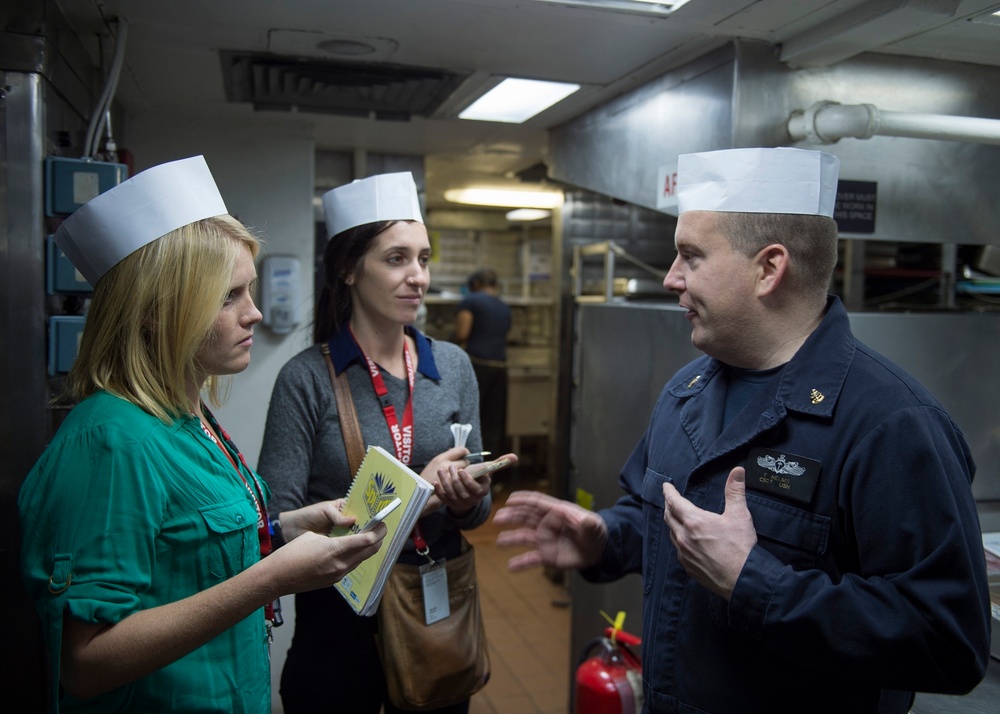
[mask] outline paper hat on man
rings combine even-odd
[[[327,192],[322,196],[327,227],[327,237],[330,238],[348,229],[371,223],[392,220],[413,220],[423,223],[415,182],[410,171],[378,175],[355,181]]]
[[[174,230],[203,219],[228,214],[227,209],[203,156],[196,156],[155,166],[142,172],[94,198],[79,208],[60,225],[54,236],[55,242],[91,285],[95,285],[98,280],[117,263],[140,248]]]
[[[691,210],[730,212],[775,213],[833,216],[836,199],[839,164],[838,157],[823,152],[784,147],[734,149],[679,155],[678,160],[677,193],[679,214]]]

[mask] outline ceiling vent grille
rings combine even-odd
[[[408,121],[412,116],[429,117],[468,76],[442,70],[407,67],[386,64],[330,62],[263,54],[223,51],[220,56],[228,102],[251,102],[257,111],[293,111],[334,114],[387,120]]]

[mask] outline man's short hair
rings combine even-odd
[[[819,215],[721,212],[716,214],[719,218],[720,229],[728,236],[736,250],[751,258],[767,245],[780,244],[787,248],[790,258],[788,278],[795,289],[807,292],[822,291],[826,295],[837,261],[837,242],[838,232],[836,222],[831,218]]]

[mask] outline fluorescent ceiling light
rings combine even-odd
[[[460,113],[459,118],[464,119],[513,123],[521,123],[560,101],[579,89],[580,85],[564,83],[512,78],[507,78]]]
[[[505,216],[508,221],[531,221],[540,220],[551,216],[551,210],[531,208],[519,208],[508,212]]]
[[[515,208],[529,208],[550,209],[560,206],[563,200],[563,195],[561,191],[556,191],[512,189],[472,188],[449,189],[444,192],[444,198],[448,201],[465,204]]]
[[[667,16],[691,0],[544,0],[537,1],[593,9],[650,15]]]

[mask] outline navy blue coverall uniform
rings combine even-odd
[[[971,484],[975,466],[962,433],[940,404],[908,374],[853,338],[842,302],[832,296],[821,324],[774,379],[722,430],[726,388],[719,361],[705,356],[682,368],[662,390],[647,431],[623,468],[620,481],[627,495],[602,513],[610,536],[602,561],[582,574],[590,580],[605,581],[641,571],[644,592],[643,673],[647,712],[839,712],[907,712],[915,690],[965,693],[983,678],[989,658],[989,599],[981,534]],[[758,537],[728,603],[683,572],[665,525],[662,483],[669,482],[698,507],[721,513],[727,476],[735,466],[747,467],[747,502]]]

